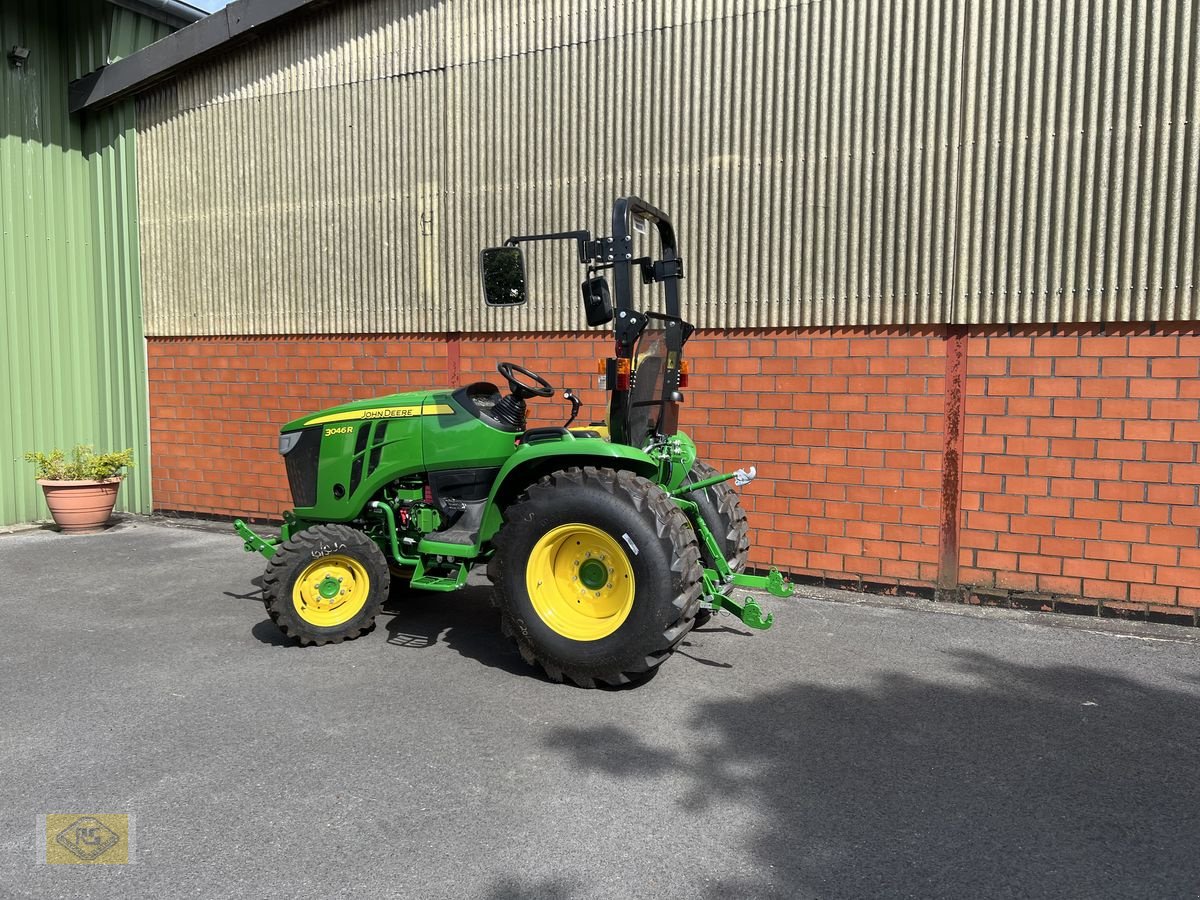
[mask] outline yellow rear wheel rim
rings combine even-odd
[[[349,556],[333,554],[314,561],[306,566],[294,583],[292,597],[295,610],[305,622],[318,627],[336,627],[353,619],[365,607],[370,591],[370,578],[362,564]]]
[[[595,641],[612,634],[623,624],[633,606],[636,586],[633,571],[625,551],[608,533],[591,525],[573,523],[560,526],[546,533],[534,546],[527,564],[527,590],[535,611],[544,623],[556,633],[575,641]]]

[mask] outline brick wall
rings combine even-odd
[[[966,336],[967,365],[961,377],[947,365],[948,337],[944,329],[810,329],[698,334],[687,345],[693,373],[682,420],[706,459],[722,470],[754,464],[762,477],[743,492],[753,528],[753,565],[775,565],[794,574],[888,586],[954,584],[979,592],[1029,592],[1049,598],[1086,598],[1114,608],[1157,609],[1200,608],[1200,517],[1197,513],[1200,339],[1194,327],[1174,331],[1075,329],[1066,335],[1048,327],[1014,331],[976,330]],[[596,388],[595,360],[611,352],[608,334],[592,333],[149,340],[155,508],[272,518],[289,505],[285,475],[275,449],[279,425],[298,415],[348,399],[482,379],[498,381],[494,364],[508,358],[578,392],[585,403],[581,422],[602,418],[605,393]],[[942,480],[948,390],[965,392],[961,495]],[[531,424],[554,424],[565,419],[567,404],[557,399],[531,401]],[[939,530],[944,495],[959,564],[940,554],[949,536]]]
[[[773,565],[801,575],[908,583],[929,582],[935,579],[944,365],[939,335],[845,329],[796,331],[778,334],[702,335],[688,343],[695,375],[683,424],[696,438],[702,457],[725,470],[754,463],[762,476],[744,492],[754,528],[752,564]]]
[[[962,505],[961,578],[974,585],[1106,601],[1116,607],[1151,605],[1200,607],[1200,571],[1197,442],[1200,438],[1200,338],[1194,330],[1126,329],[1102,333],[1097,329],[1064,334],[1047,327],[1001,334],[982,332],[970,338]]]
[[[446,344],[442,338],[355,338],[256,338],[150,339],[147,346],[151,420],[152,494],[155,509],[211,514],[274,517],[290,505],[286,474],[278,453],[278,427],[299,415],[338,403],[397,390],[415,389],[447,380]]]
[[[755,464],[762,477],[742,492],[752,525],[752,565],[782,567],[795,574],[919,584],[935,579],[943,398],[944,351],[939,333],[812,329],[800,331],[727,333],[697,332],[686,346],[692,372],[680,425],[696,440],[702,458],[724,471]],[[606,393],[596,388],[596,360],[612,353],[610,336],[592,335],[464,337],[461,342],[462,380],[495,379],[495,363],[504,360],[535,360],[526,366],[578,391],[586,405],[580,421],[603,418]],[[532,402],[539,424],[561,424],[567,406],[559,401]]]

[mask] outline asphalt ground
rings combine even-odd
[[[291,646],[267,619],[252,582],[264,566],[231,533],[132,520],[99,536],[69,537],[43,530],[0,536],[0,618],[6,629],[0,680],[0,897],[494,898],[747,897],[1190,897],[1200,894],[1197,748],[1200,743],[1200,643],[1191,629],[897,601],[804,588],[790,601],[764,600],[778,615],[774,630],[752,634],[727,616],[694,633],[654,679],[636,689],[591,691],[546,682],[502,638],[484,586],[449,595],[396,595],[374,633],[351,643],[321,648]],[[137,839],[133,865],[39,865],[37,816],[93,812],[133,814]]]

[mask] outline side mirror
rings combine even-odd
[[[588,326],[595,326],[607,324],[613,320],[613,311],[610,290],[606,279],[602,276],[597,276],[582,282],[581,289]]]
[[[522,252],[518,246],[502,246],[481,250],[480,259],[481,278],[485,303],[489,306],[511,306],[524,304],[527,300],[525,271]]]

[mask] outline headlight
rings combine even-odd
[[[297,431],[289,433],[282,433],[279,438],[279,453],[286,456],[297,445],[303,432]]]

